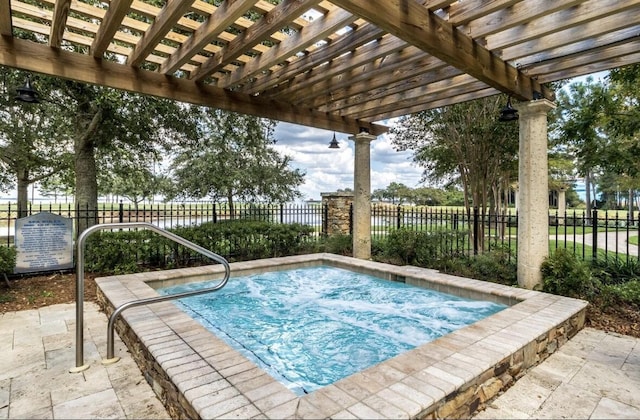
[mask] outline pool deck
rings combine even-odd
[[[74,365],[74,347],[75,304],[54,305],[36,310],[4,313],[0,315],[0,344],[2,351],[0,362],[0,419],[35,418],[48,419],[97,418],[160,419],[169,417],[131,357],[123,348],[122,342],[116,338],[117,351],[123,358],[117,364],[105,367],[99,361],[105,354],[107,317],[98,310],[97,305],[89,303],[85,305],[85,321],[89,332],[85,347],[90,368],[83,373],[68,373],[68,369]],[[491,403],[486,410],[477,414],[476,419],[580,418],[640,419],[640,339],[585,328],[544,362],[533,369],[506,392]]]

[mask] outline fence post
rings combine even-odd
[[[352,235],[353,233],[353,203],[351,203],[349,207],[349,234]]]
[[[328,233],[328,219],[329,215],[328,212],[329,208],[328,204],[322,204],[323,217],[322,218],[322,235],[327,237]]]
[[[283,224],[284,222],[284,206],[281,202],[280,207],[280,224]]]
[[[121,199],[119,203],[119,208],[118,219],[119,223],[123,223],[124,216],[124,212],[123,203]]]
[[[397,208],[397,212],[396,219],[397,217],[396,224],[396,228],[399,229],[401,228],[401,221],[402,213],[401,215],[402,209],[400,205],[398,205]]]
[[[474,242],[473,247],[474,255],[478,255],[479,243],[479,237],[478,239],[479,231],[479,208],[476,206],[474,206],[473,211],[474,218],[473,225],[473,230]]]
[[[597,259],[598,239],[597,240],[598,233],[598,211],[595,205],[592,211],[592,230],[593,228],[592,237],[592,256],[595,261]]]
[[[217,223],[217,214],[216,203],[212,203],[212,211],[213,213],[212,220],[214,224]]]

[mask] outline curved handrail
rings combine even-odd
[[[171,295],[154,297],[128,302],[116,308],[109,319],[107,343],[108,347],[107,360],[103,363],[111,363],[118,360],[113,357],[113,347],[114,327],[117,316],[125,310],[132,307],[207,293],[218,290],[225,286],[230,276],[230,266],[225,258],[183,238],[147,222],[130,222],[128,223],[113,223],[94,225],[82,232],[77,241],[77,263],[76,286],[76,367],[70,370],[74,372],[79,372],[89,368],[84,364],[83,349],[84,345],[83,330],[84,275],[84,245],[88,236],[96,231],[117,228],[142,228],[151,230],[201,254],[223,265],[225,270],[224,278],[216,285],[210,288],[197,290]]]

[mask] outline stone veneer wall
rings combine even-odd
[[[469,383],[449,395],[443,400],[428,409],[420,418],[425,419],[468,418],[486,407],[489,403],[512,385],[530,369],[543,361],[574,336],[584,327],[586,315],[586,307],[562,324],[550,330],[500,362]]]
[[[200,419],[201,417],[172,382],[166,372],[164,371],[148,349],[138,338],[136,334],[120,315],[115,324],[115,330],[128,349],[134,360],[158,398],[167,410],[172,419]],[[109,303],[99,287],[97,293],[98,304],[105,312],[109,317],[113,312],[114,308]]]
[[[339,234],[350,234],[350,210],[353,202],[354,196],[352,192],[333,192],[329,193],[321,193],[323,207],[326,205],[327,211],[325,216],[327,220],[323,220],[323,232],[329,236]]]
[[[582,309],[562,324],[555,327],[520,349],[460,388],[434,404],[417,417],[422,419],[467,418],[483,408],[530,369],[546,359],[584,327],[586,313],[586,309]],[[201,418],[179,391],[148,350],[140,341],[132,329],[120,318],[116,323],[116,330],[128,348],[152,388],[173,419],[192,418]],[[114,310],[98,287],[98,302],[108,315]]]

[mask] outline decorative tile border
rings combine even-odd
[[[448,275],[431,270],[407,266],[402,267],[328,254],[314,254],[230,264],[233,276],[243,276],[265,271],[325,265],[334,266],[469,298],[488,300],[511,305],[503,311],[306,395],[299,397],[169,302],[128,309],[115,326],[145,376],[173,418],[255,417],[282,418],[451,418],[468,417],[561,346],[584,326],[587,302],[528,290]],[[101,306],[109,313],[116,307],[128,301],[158,295],[154,289],[186,282],[210,280],[223,275],[220,265],[109,277],[96,279]]]

